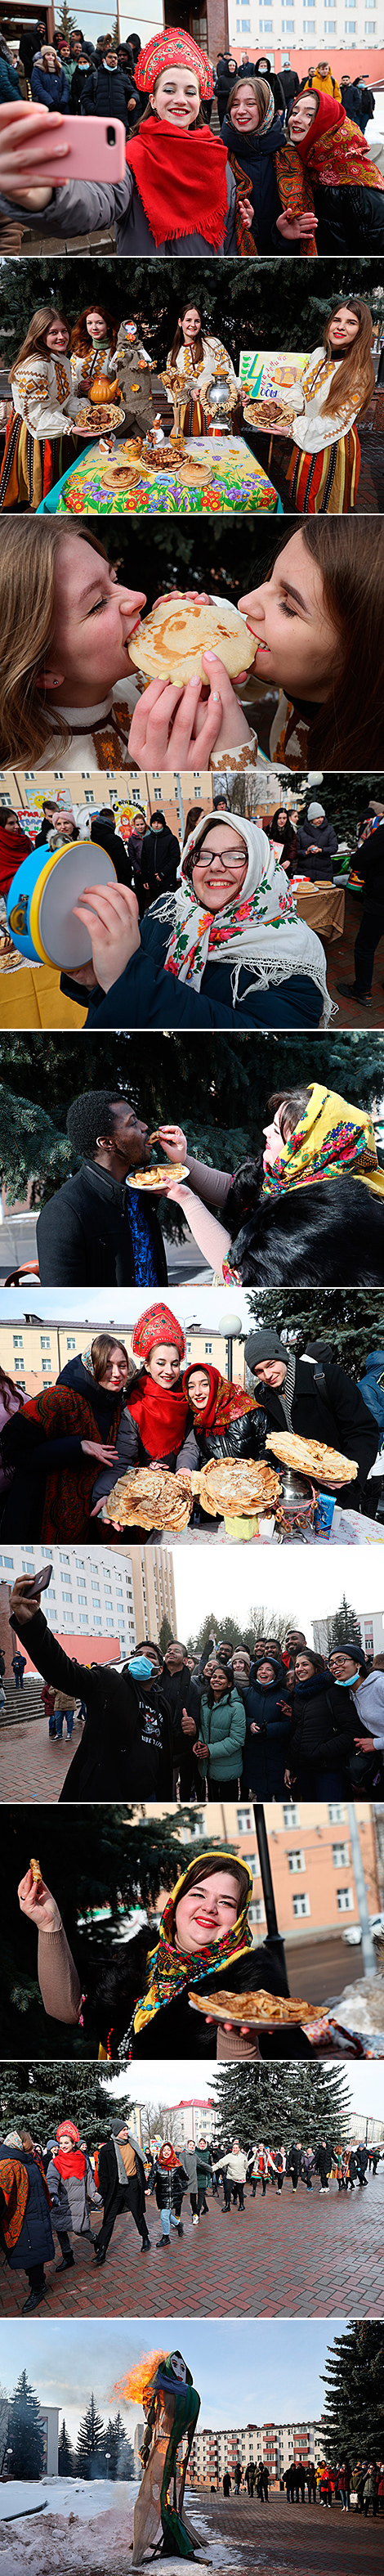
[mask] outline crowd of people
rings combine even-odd
[[[193,1802],[329,1800],[382,1795],[384,1772],[384,1656],[367,1657],[354,1637],[330,1650],[328,1656],[308,1647],[303,1633],[288,1629],[284,1647],[271,1638],[256,1638],[253,1654],[211,1636],[197,1659],[175,1638],[164,1651],[146,1637],[139,1642],[120,1671],[94,1661],[89,1667],[67,1653],[47,1625],[25,1577],[19,1577],[10,1596],[10,1618],[45,1681],[41,1696],[51,1738],[62,1741],[65,1715],[67,1740],[72,1738],[75,1713],[82,1731],[60,1795],[66,1802],[130,1797],[137,1801],[180,1800],[181,1804]]]
[[[155,435],[159,468],[166,430],[155,404],[162,387],[151,367],[150,351],[143,349],[135,325],[119,324],[108,307],[91,303],[70,329],[64,311],[46,303],[34,311],[9,369],[10,406],[0,478],[0,510],[38,510],[49,492],[80,454],[102,429],[103,407],[125,396],[121,411],[122,427]],[[290,507],[306,514],[340,514],[356,507],[361,455],[357,423],[367,413],[376,382],[372,352],[375,324],[368,304],[358,296],[347,302],[332,303],[324,321],[323,337],[297,381],[294,361],[290,398],[293,427],[287,429],[288,454],[283,451]],[[248,445],[263,465],[266,438],[258,431],[256,406],[253,425],[248,392],[236,375],[230,350],[204,326],[201,307],[187,300],[180,313],[166,364],[180,376],[179,437],[206,437],[209,429],[211,388],[215,379],[224,400],[223,435],[243,430],[243,411]],[[133,359],[126,383],[126,356],[120,373],[126,340]],[[280,472],[280,449],[274,472],[276,491]],[[91,401],[87,432],[84,396]],[[132,416],[129,407],[130,373],[132,377]],[[100,403],[92,426],[92,407]],[[165,416],[172,426],[172,409]],[[147,382],[146,405],[143,372]]]
[[[0,2144],[0,2245],[11,2270],[26,2272],[29,2293],[22,2314],[35,2312],[52,2286],[52,2276],[47,2280],[44,2266],[54,2260],[56,2238],[60,2262],[55,2266],[60,2275],[75,2268],[77,2242],[86,2243],[99,2268],[105,2262],[117,2218],[129,2212],[140,2238],[142,2252],[170,2250],[171,2234],[184,2237],[183,2204],[188,2201],[194,2230],[209,2213],[209,2196],[229,2217],[232,2209],[249,2213],[259,2188],[264,2200],[268,2188],[279,2199],[286,2181],[296,2194],[300,2180],[309,2191],[318,2177],[323,2196],[335,2180],[340,2191],[366,2187],[371,2176],[375,2178],[382,2153],[379,2146],[335,2147],[324,2138],[315,2146],[304,2146],[301,2141],[273,2148],[260,2142],[243,2149],[237,2136],[218,2150],[202,2136],[198,2143],[192,2137],[180,2149],[169,2139],[157,2139],[143,2151],[135,2134],[120,2114],[105,2138],[90,2147],[73,2120],[63,2117],[45,2144],[33,2140],[29,2127],[8,2128]],[[150,2200],[155,2202],[161,2232],[155,2239],[149,2235]],[[93,2230],[91,2213],[102,2210],[102,2217]],[[298,2476],[303,2463],[295,2463]]]
[[[96,235],[101,227],[113,225],[117,252],[124,256],[195,255],[257,256],[276,251],[309,255],[384,249],[384,176],[374,157],[376,145],[381,164],[381,139],[366,136],[371,95],[358,79],[339,88],[327,63],[303,78],[292,96],[291,74],[272,75],[267,58],[219,58],[216,72],[206,53],[183,28],[166,27],[141,48],[137,35],[117,47],[109,31],[90,48],[77,28],[68,41],[55,34],[47,47],[42,21],[23,43],[21,75],[3,44],[0,175],[0,217],[22,235],[27,225],[39,247],[46,239]],[[70,151],[71,116],[117,117],[125,129],[125,176],[116,187],[95,180],[66,179],[63,162]],[[49,171],[57,165],[57,185],[46,182],[49,117]],[[217,133],[210,129],[214,95],[217,100]]]
[[[248,1335],[243,1348],[248,1385],[227,1377],[210,1362],[187,1362],[184,1328],[163,1299],[154,1300],[136,1319],[129,1354],[125,1344],[103,1330],[64,1364],[55,1383],[26,1399],[4,1370],[1,1397],[0,1459],[1,1463],[0,1525],[2,1538],[57,1541],[101,1537],[110,1539],[130,1529],[143,1539],[145,1522],[138,1528],[135,1491],[123,1482],[138,1468],[154,1467],[186,1479],[182,1492],[188,1507],[182,1526],[213,1527],[221,1513],[205,1509],[204,1494],[190,1481],[212,1461],[233,1460],[235,1464],[267,1457],[266,1443],[274,1427],[339,1454],[337,1466],[325,1458],[315,1486],[334,1501],[340,1488],[344,1510],[366,1511],[371,1519],[381,1495],[380,1432],[382,1409],[383,1353],[375,1352],[360,1384],[340,1364],[327,1341],[312,1342],[297,1356],[275,1331],[262,1327]],[[307,1468],[308,1496],[311,1500],[311,1467]],[[117,1485],[116,1514],[110,1500]]]

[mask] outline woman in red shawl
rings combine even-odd
[[[289,243],[290,231],[289,174],[290,160],[297,180],[297,155],[301,163],[306,182],[310,182],[317,221],[316,247],[318,254],[355,251],[377,254],[384,251],[384,179],[372,161],[365,137],[347,116],[344,107],[333,98],[315,93],[299,94],[292,106],[288,121],[289,140],[279,156],[280,170],[285,172],[286,210],[277,220],[277,229]]]
[[[184,1372],[182,1384],[193,1419],[193,1428],[196,1453],[190,1463],[196,1465],[211,1458],[259,1458],[264,1452],[267,1416],[238,1383],[224,1379],[215,1367],[194,1363]]]
[[[135,1436],[130,1449],[129,1464],[152,1464],[159,1460],[165,1468],[175,1470],[178,1465],[186,1463],[185,1438],[188,1422],[188,1401],[180,1373],[180,1365],[185,1356],[185,1337],[182,1329],[169,1308],[161,1300],[145,1311],[136,1324],[132,1340],[132,1354],[144,1362],[130,1391],[127,1412]]]
[[[236,254],[236,187],[224,145],[204,121],[201,102],[212,98],[213,78],[209,60],[186,30],[171,26],[154,35],[139,55],[136,68],[137,87],[148,99],[139,128],[126,147],[127,173],[132,192],[125,233],[125,245],[131,255],[202,255]]]
[[[20,825],[17,814],[7,810],[0,818],[0,896],[6,900],[14,875],[27,854],[32,848],[32,843]]]

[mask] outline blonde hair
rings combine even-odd
[[[55,579],[59,549],[67,543],[70,531],[58,521],[30,523],[22,519],[2,525],[0,539],[0,628],[2,640],[0,691],[0,765],[6,768],[15,762],[33,768],[51,745],[51,733],[41,676],[54,643],[56,610]],[[55,737],[57,748],[65,746],[70,740],[70,729],[59,711]],[[98,537],[92,535],[91,543],[95,551],[108,561],[107,550]]]
[[[345,355],[337,362],[337,352],[332,350],[329,335],[332,321],[340,310],[341,298],[331,309],[324,326],[324,344],[327,354],[335,364],[334,384],[325,396],[320,416],[338,414],[344,403],[355,401],[359,415],[367,409],[375,384],[375,373],[372,355],[373,322],[371,313],[366,303],[360,298],[345,299],[345,310],[357,316],[359,328]]]
[[[272,94],[269,81],[257,76],[252,77],[244,72],[234,83],[227,102],[227,113],[230,117],[233,102],[237,96],[239,88],[244,85],[252,89],[255,101],[261,112],[260,117],[260,124],[264,121]]]
[[[51,354],[47,349],[47,333],[52,324],[57,322],[66,326],[64,314],[57,308],[50,306],[38,308],[31,318],[25,338],[12,362],[8,379],[11,384],[16,370],[26,357],[41,347],[45,353]]]

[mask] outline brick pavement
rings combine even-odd
[[[337,2506],[329,2510],[318,2505],[290,2506],[280,2494],[271,2493],[268,2506],[244,2498],[213,2496],[194,2490],[188,2491],[187,2504],[203,2538],[212,2544],[221,2538],[227,2550],[232,2539],[234,2548],[233,2568],[254,2571],[254,2576],[299,2576],[301,2571],[307,2571],[310,2576],[349,2576],[382,2576],[383,2556],[383,2521],[366,2520],[353,2511],[347,2516]],[[226,2576],[233,2576],[229,2566]]]
[[[65,1733],[62,1740],[49,1738],[46,1716],[39,1717],[33,1721],[17,1723],[14,1719],[8,1729],[4,1725],[0,1731],[0,1800],[5,1803],[56,1803],[81,1736],[82,1728],[75,1720],[72,1739],[69,1744]]]
[[[234,2208],[226,2219],[219,2202],[209,2197],[209,2216],[193,2229],[188,2197],[184,2201],[184,2238],[171,2237],[170,2251],[157,2251],[158,2213],[152,2197],[146,2203],[152,2254],[142,2255],[138,2236],[130,2216],[122,2215],[117,2222],[104,2267],[97,2269],[89,2242],[74,2241],[75,2267],[62,2275],[47,2267],[48,2292],[42,2315],[164,2315],[164,2304],[184,2315],[310,2315],[317,2312],[331,2317],[334,2313],[384,2318],[384,2167],[363,2191],[339,2195],[335,2184],[321,2203],[317,2180],[310,2195],[301,2184],[296,2195],[287,2181],[280,2196],[269,2190],[264,2201],[258,2187],[255,2202],[248,2193],[244,2215]],[[2,2258],[0,2269],[0,2314],[19,2315],[27,2293],[24,2274],[13,2273]],[[93,2232],[98,2233],[99,2215],[95,2214]]]

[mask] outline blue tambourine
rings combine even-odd
[[[92,954],[91,937],[72,909],[90,883],[102,885],[117,881],[115,869],[105,850],[93,842],[79,839],[52,852],[48,846],[27,852],[12,881],[7,900],[7,925],[10,937],[21,954],[32,963],[48,963],[62,970],[75,970],[90,961]]]

